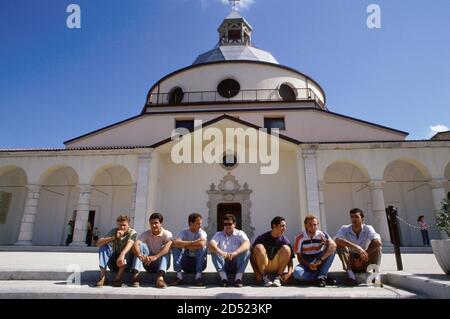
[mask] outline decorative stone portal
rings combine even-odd
[[[209,199],[207,206],[209,210],[208,217],[208,225],[206,230],[210,239],[218,230],[223,230],[220,218],[227,213],[233,213],[236,217],[238,229],[242,229],[246,233],[249,238],[253,237],[255,228],[251,224],[251,219],[250,208],[252,204],[250,200],[250,195],[253,191],[248,188],[248,184],[245,182],[242,187],[235,178],[229,171],[225,177],[221,180],[216,188],[215,184],[211,183],[210,188],[207,192]],[[238,225],[240,221],[241,226]]]

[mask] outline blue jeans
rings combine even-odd
[[[325,259],[321,265],[319,265],[318,270],[314,271],[300,264],[295,267],[293,275],[296,280],[303,281],[313,281],[320,277],[327,277],[330,268],[333,262],[336,253],[334,253]],[[301,256],[308,262],[311,263],[315,259],[320,258],[323,254],[323,252],[315,255],[310,256],[306,255]]]
[[[427,229],[422,229],[421,231],[423,243],[424,246],[428,246],[430,245],[429,234]]]
[[[181,248],[172,248],[172,252],[174,261],[174,271],[179,272],[182,270],[187,273],[200,273],[206,268],[207,264],[207,248],[206,247],[196,250],[191,250],[191,252],[195,252],[195,257],[188,255],[188,250]]]
[[[111,271],[116,272],[119,270],[116,263],[117,259],[119,256],[120,252],[113,252],[113,248],[111,242],[110,244],[106,244],[100,247],[99,250],[99,267],[104,268],[108,267]],[[133,254],[130,249],[130,251],[125,255],[126,264],[125,269],[128,273],[131,269],[132,264],[133,260]]]
[[[160,258],[153,262],[148,265],[143,264],[141,260],[137,257],[134,257],[134,260],[132,270],[139,272],[143,267],[147,272],[152,273],[156,273],[160,271],[165,273],[170,266],[170,252],[165,255],[161,256]],[[141,254],[145,256],[153,256],[157,254],[155,253],[151,252],[149,248],[146,243],[141,243],[140,248]]]
[[[240,254],[235,258],[232,261],[226,260],[221,256],[213,252],[211,253],[212,261],[215,267],[218,272],[224,272],[228,274],[244,273],[250,259],[250,250]]]

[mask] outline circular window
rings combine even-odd
[[[222,160],[222,165],[225,169],[230,170],[236,167],[238,163],[236,155],[232,154],[224,154]]]
[[[227,79],[220,82],[217,88],[217,91],[222,97],[227,98],[231,98],[235,96],[239,93],[240,89],[240,83],[235,80],[231,79]]]
[[[293,88],[290,86],[286,84],[282,84],[279,88],[279,93],[283,101],[295,101],[296,99],[296,95]]]
[[[179,87],[174,87],[170,92],[168,96],[168,103],[171,104],[179,104],[182,102],[184,95],[184,94],[183,90]]]

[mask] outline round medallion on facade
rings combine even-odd
[[[227,170],[231,170],[235,168],[238,164],[237,156],[234,154],[228,153],[230,154],[224,154],[222,159],[222,163],[221,164],[223,168]]]
[[[226,79],[222,81],[218,84],[217,91],[219,95],[225,98],[231,98],[235,96],[239,93],[240,89],[240,83],[233,79]]]

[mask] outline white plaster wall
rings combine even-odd
[[[402,244],[406,246],[422,246],[422,240],[420,230],[409,226],[405,223],[418,227],[417,219],[419,215],[424,215],[426,221],[430,224],[434,224],[435,220],[433,202],[430,188],[428,184],[423,182],[425,178],[415,167],[408,163],[397,161],[387,166],[385,173],[385,179],[387,182],[384,186],[384,193],[386,205],[392,205],[397,207],[397,211],[399,215],[406,223],[400,222],[400,232]],[[436,229],[431,228],[429,231],[430,239],[438,239],[439,235]],[[397,181],[416,181],[418,182],[394,182]]]
[[[219,83],[226,78],[231,78],[237,80],[240,84],[241,90],[264,89],[268,89],[277,90],[282,83],[289,83],[296,88],[306,88],[306,77],[292,71],[273,65],[266,65],[250,63],[227,63],[225,64],[214,64],[196,67],[177,74],[166,79],[160,83],[159,93],[168,93],[175,87],[181,87],[184,92],[189,92],[210,91],[215,92]],[[316,84],[308,79],[308,85],[323,102],[324,100],[323,94]],[[239,94],[232,99],[242,99],[242,95]],[[158,86],[151,92],[158,93]],[[278,95],[275,91],[273,98],[278,97]]]
[[[0,245],[10,245],[16,243],[19,230],[27,191],[25,187],[26,181],[26,177],[18,170],[16,169],[0,175],[0,191],[4,191],[12,194],[12,196],[5,224],[0,224]],[[8,187],[2,187],[4,186],[10,186]],[[15,186],[17,187],[10,187]]]
[[[71,168],[67,168],[56,171],[45,180],[44,185],[41,189],[40,194],[38,209],[35,222],[33,237],[33,245],[61,245],[65,244],[64,234],[66,234],[67,216],[72,207],[76,202],[70,202],[70,200],[77,200],[71,194],[71,192],[77,193],[79,192],[69,185],[75,185],[78,183],[76,173]],[[52,185],[62,185],[57,187]]]
[[[404,140],[404,136],[388,130],[359,122],[343,118],[327,113],[310,110],[288,110],[252,112],[244,111],[231,111],[226,114],[236,115],[240,119],[262,127],[264,126],[264,117],[277,116],[285,117],[286,129],[283,134],[298,140],[306,142],[351,141],[371,141],[394,140]],[[69,147],[119,146],[134,145],[149,146],[168,138],[175,127],[175,119],[197,119],[206,122],[224,114],[224,112],[211,113],[158,114],[148,115],[132,121],[128,122],[68,144]]]
[[[260,175],[259,170],[259,165],[253,164],[241,164],[231,172],[242,186],[246,181],[253,192],[249,197],[253,204],[251,210],[252,225],[255,229],[256,236],[270,229],[270,220],[277,215],[283,216],[287,219],[288,229],[286,234],[291,241],[299,230],[301,224],[299,210],[297,172],[295,156],[295,152],[282,152],[280,158],[281,163],[279,173],[272,175]],[[203,215],[204,226],[207,227],[208,209],[206,205],[208,198],[207,191],[212,183],[218,184],[227,173],[220,165],[182,164],[177,165],[173,164],[168,155],[162,155],[160,164],[161,172],[160,180],[161,192],[161,207],[157,210],[164,215],[166,228],[176,233],[187,226],[187,216],[191,213],[197,211]]]
[[[337,232],[342,225],[350,224],[349,210],[353,208],[357,207],[363,210],[365,214],[365,220],[367,224],[371,224],[372,220],[371,202],[369,188],[362,183],[352,183],[366,180],[363,173],[353,166],[347,163],[338,163],[329,167],[324,178],[325,184],[324,191],[327,231],[331,236],[335,236]]]
[[[98,227],[101,234],[105,234],[115,227],[116,227],[116,220],[119,215],[126,215],[131,218],[133,217],[130,211],[132,204],[132,190],[131,179],[128,173],[124,168],[119,167],[115,167],[99,174],[92,185],[103,185],[93,187],[91,194],[91,199],[90,204],[91,210],[96,210],[94,225],[93,227]],[[123,186],[116,186],[118,185],[125,185]]]

